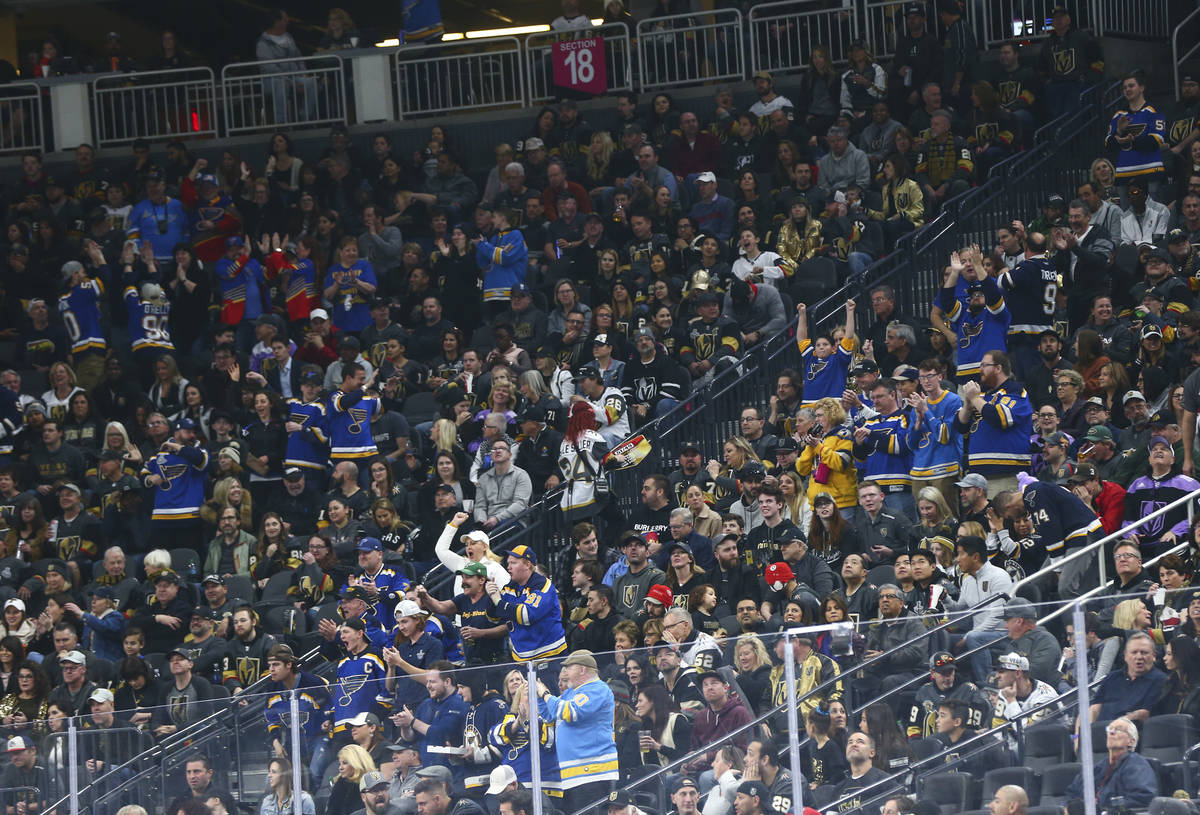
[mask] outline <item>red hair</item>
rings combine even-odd
[[[565,435],[567,441],[577,444],[584,436],[586,431],[595,429],[596,421],[593,409],[589,403],[584,401],[576,401],[570,408],[568,424]]]

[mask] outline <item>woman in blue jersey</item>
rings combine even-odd
[[[326,275],[327,286],[324,291],[325,298],[334,304],[331,310],[333,324],[341,331],[357,333],[372,323],[368,302],[377,289],[377,280],[372,265],[368,262],[359,258],[357,239],[352,236],[345,236],[339,241],[340,258],[338,263],[330,265]]]
[[[832,335],[822,333],[810,341],[805,303],[798,304],[797,341],[803,361],[804,386],[800,407],[811,407],[823,397],[840,398],[846,387],[849,369],[853,359],[855,328],[855,301],[851,299],[845,303],[845,336],[835,345]]]

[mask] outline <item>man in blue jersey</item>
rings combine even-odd
[[[194,421],[185,417],[176,420],[173,425],[173,437],[163,443],[157,455],[147,459],[141,471],[143,486],[155,489],[154,508],[151,516],[152,532],[164,535],[172,549],[193,547],[203,559],[208,552],[203,539],[203,529],[199,519],[199,509],[204,500],[204,490],[209,457],[204,447],[197,442]]]
[[[896,384],[893,379],[880,379],[874,383],[869,394],[876,414],[862,422],[854,431],[854,457],[861,472],[863,481],[877,484],[885,494],[884,504],[891,512],[903,515],[911,520],[917,517],[915,502],[912,497],[909,473],[912,463],[912,453],[908,445],[910,414],[909,407],[898,403]]]
[[[497,616],[508,623],[510,644],[514,661],[525,661],[555,656],[566,649],[557,592],[552,582],[536,571],[536,555],[530,547],[522,544],[507,552],[507,565],[511,580],[503,589],[490,579],[486,582],[485,589],[496,608]]]
[[[100,311],[99,302],[105,291],[103,283],[99,278],[92,278],[82,264],[76,261],[68,261],[62,268],[62,273],[67,279],[67,292],[60,297],[58,305],[59,312],[71,341],[71,357],[79,386],[89,391],[102,380],[107,342]],[[104,266],[104,258],[98,246],[91,240],[84,247],[98,267]]]
[[[1138,69],[1125,75],[1122,80],[1122,92],[1126,103],[1113,114],[1105,143],[1106,147],[1118,149],[1115,176],[1119,184],[1125,184],[1135,177],[1147,181],[1149,198],[1159,199],[1158,190],[1166,179],[1162,151],[1165,144],[1166,128],[1164,117],[1145,99],[1145,74]]]
[[[922,361],[918,367],[918,379],[921,390],[908,396],[908,405],[912,408],[908,444],[912,454],[910,474],[914,501],[922,488],[931,486],[939,490],[952,507],[956,501],[954,483],[959,478],[962,453],[962,434],[954,428],[954,417],[962,405],[962,399],[956,394],[943,387],[947,365],[940,359],[932,357]]]
[[[1024,257],[1011,269],[1000,273],[999,283],[1011,316],[1007,339],[1009,353],[1013,360],[1014,376],[1023,383],[1028,372],[1041,363],[1038,347],[1042,333],[1053,328],[1054,316],[1059,285],[1058,272],[1053,261],[1046,256],[1047,241],[1043,233],[1026,233]]]
[[[297,659],[289,646],[281,644],[271,648],[267,656],[267,668],[270,680],[264,689],[267,732],[275,757],[290,757],[292,746],[290,729],[291,719],[290,701],[293,691],[298,697],[300,721],[302,758],[307,762],[331,725],[330,715],[332,703],[326,681],[310,673],[301,671]]]
[[[369,379],[363,366],[356,362],[348,362],[343,365],[341,387],[328,398],[327,424],[330,447],[330,460],[335,467],[340,460],[358,464],[379,453],[370,428],[371,417],[381,409],[381,400],[377,391],[371,390],[378,370],[372,371]],[[361,466],[358,473],[358,484],[365,489],[369,481],[369,467]]]
[[[1084,547],[1104,534],[1102,524],[1097,514],[1073,492],[1059,485],[1033,479],[1022,474],[1020,491],[1002,491],[993,497],[991,513],[1009,522],[1027,518],[1034,525],[1034,538],[1052,560],[1061,559]],[[1098,578],[1093,557],[1081,557],[1064,564],[1058,580],[1058,593],[1063,599],[1077,597],[1089,585],[1094,585]],[[1011,555],[1013,551],[1004,551],[1004,556]]]
[[[1011,318],[1005,299],[997,283],[983,269],[978,249],[973,248],[960,253],[952,253],[949,271],[939,295],[939,304],[958,339],[957,379],[960,383],[978,378],[981,374],[981,357],[989,350],[1006,350],[1006,337]],[[977,279],[968,284],[966,306],[957,297],[958,278],[969,263],[976,269]]]
[[[539,712],[543,719],[556,722],[556,749],[564,794],[565,811],[575,812],[606,796],[618,777],[617,751],[613,734],[614,696],[607,684],[599,679],[597,662],[591,652],[583,649],[574,652],[563,661],[562,670],[568,689],[560,696],[552,695],[542,682],[538,681]]]
[[[994,349],[984,354],[980,363],[980,382],[968,381],[961,389],[963,404],[955,417],[953,428],[967,437],[968,470],[982,475],[987,479],[989,496],[1004,490],[1018,489],[1017,472],[1030,469],[1031,461],[1029,440],[1032,433],[1032,405],[1023,387],[1011,377],[1012,371],[1010,361],[1005,353]]]
[[[174,246],[189,239],[189,217],[181,202],[166,195],[165,177],[160,169],[152,168],[146,176],[146,199],[134,206],[127,218],[126,237],[148,243],[152,247],[155,260],[165,278],[175,273]]]

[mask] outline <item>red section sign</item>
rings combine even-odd
[[[589,94],[598,95],[607,91],[607,77],[604,38],[597,36],[584,39],[556,43],[553,47],[553,78],[555,86]]]

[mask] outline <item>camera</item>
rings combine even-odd
[[[168,230],[168,222],[165,220],[158,220],[157,223],[157,228],[158,234],[162,235],[166,235]]]

